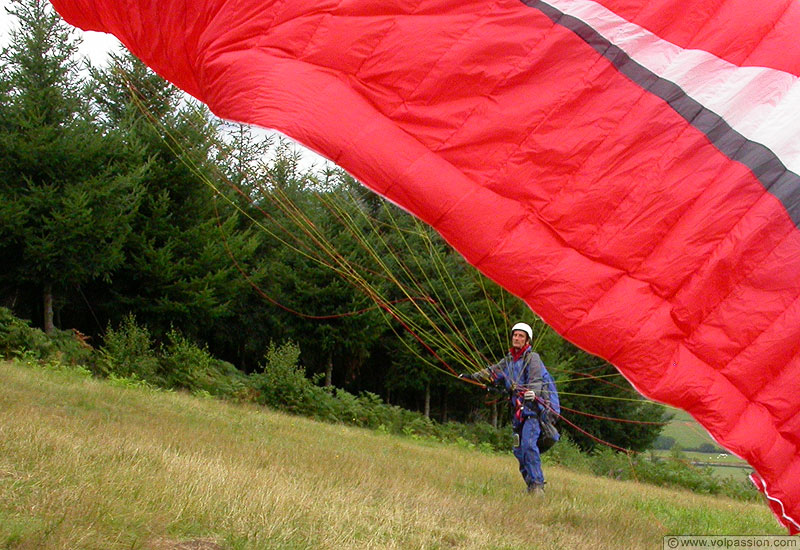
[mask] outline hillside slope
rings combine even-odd
[[[0,362],[0,549],[107,549],[396,548],[543,548],[660,548],[666,534],[784,534],[764,504],[749,504],[634,483],[603,479],[547,467],[548,493],[540,499],[525,494],[513,457],[491,455],[346,427],[322,424],[257,408],[179,394],[117,386],[68,372],[56,372]]]

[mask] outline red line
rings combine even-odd
[[[665,425],[669,422],[644,421],[604,416],[580,411],[561,405],[561,409],[585,416],[599,419],[619,422],[628,423],[651,425]]]

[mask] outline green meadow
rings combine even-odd
[[[97,380],[73,371],[50,370],[2,362],[0,370],[0,549],[149,549],[158,550],[394,548],[398,549],[661,548],[664,536],[672,534],[712,535],[785,534],[762,502],[750,503],[632,482],[596,477],[553,466],[545,468],[549,483],[544,498],[525,494],[513,457],[332,424],[325,424],[257,407]]]
[[[673,419],[663,428],[662,435],[671,437],[675,439],[675,445],[681,449],[684,458],[696,464],[707,464],[716,477],[729,477],[745,481],[753,470],[744,460],[720,448],[706,430],[686,412],[678,409],[673,409]],[[710,453],[699,452],[685,449],[696,449],[705,444],[718,448],[718,450]],[[661,450],[652,452],[657,456],[666,457],[671,455],[670,451]],[[742,466],[741,467],[721,466],[721,464]]]

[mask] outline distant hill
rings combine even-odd
[[[661,436],[675,439],[676,444],[682,449],[688,449],[697,450],[704,446],[708,447],[710,452],[724,452],[721,447],[709,434],[706,430],[685,411],[678,409],[672,410],[674,416],[670,423],[664,427]]]
[[[720,446],[708,433],[705,429],[686,412],[676,409],[672,420],[662,431],[660,438],[670,438],[674,440],[674,444],[684,452],[686,459],[697,465],[709,465],[716,477],[732,477],[736,479],[746,480],[753,470],[745,461]],[[669,454],[665,451],[659,452],[663,455]]]

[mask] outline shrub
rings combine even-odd
[[[398,408],[385,404],[378,395],[370,392],[363,392],[358,396],[357,401],[358,408],[356,412],[359,423],[359,425],[375,429],[379,426],[389,424],[393,415]]]
[[[261,404],[285,411],[307,414],[312,404],[313,393],[322,399],[322,392],[314,392],[312,382],[305,377],[304,370],[298,364],[300,349],[294,344],[290,342],[279,346],[271,342],[265,355],[265,360],[261,373],[255,373],[250,376],[250,385],[259,392],[257,401]]]
[[[356,396],[344,390],[331,388],[320,388],[314,387],[312,391],[315,396],[312,408],[315,417],[325,420],[345,423],[361,427],[376,428],[381,425],[392,424],[393,411],[391,407],[383,403],[378,395],[368,392],[364,392]],[[323,390],[324,395],[319,395],[318,390]]]
[[[135,374],[133,374],[129,377],[120,377],[111,372],[108,378],[108,383],[112,386],[117,387],[156,390],[161,391],[159,388],[146,381],[141,379]]]
[[[723,449],[711,443],[706,442],[698,446],[695,450],[702,453],[718,453],[725,452]]]
[[[179,331],[172,329],[167,335],[167,343],[162,346],[159,364],[160,376],[167,388],[184,389],[196,394],[206,394],[218,396],[229,396],[238,395],[244,384],[245,377],[231,364],[214,358],[210,354],[206,346],[200,347],[183,336]]]
[[[54,330],[53,334],[49,336],[39,329],[30,327],[28,322],[15,317],[9,309],[0,306],[0,356],[8,358],[25,356],[30,359],[43,361],[50,360],[57,360],[71,365],[86,364],[90,362],[92,354],[92,348],[82,339],[78,337],[78,333],[70,330]]]
[[[507,430],[498,430],[485,423],[470,425],[452,423],[440,424],[426,417],[420,413],[385,404],[378,395],[366,391],[357,396],[343,390],[330,387],[319,387],[306,377],[303,368],[298,365],[299,349],[292,342],[278,346],[270,343],[261,372],[250,375],[249,386],[256,395],[255,401],[273,408],[330,422],[337,422],[379,430],[383,433],[403,434],[416,439],[430,439],[478,448],[484,451],[497,450],[505,451],[511,448],[511,433]]]
[[[86,338],[80,332],[73,330],[60,330],[56,329],[49,337],[51,344],[51,350],[49,356],[54,359],[72,366],[87,365],[91,364],[95,355],[95,350],[86,342]]]
[[[111,378],[145,382],[149,385],[170,389],[184,389],[196,394],[223,396],[243,395],[245,376],[231,364],[212,357],[206,347],[201,347],[188,340],[179,331],[172,329],[168,334],[166,343],[154,350],[154,343],[147,328],[139,326],[133,316],[129,314],[116,330],[111,327],[107,329],[97,366],[98,373]]]
[[[661,459],[657,457],[640,454],[628,454],[617,452],[609,448],[598,449],[588,455],[580,451],[576,445],[562,435],[562,440],[542,458],[545,464],[556,463],[574,470],[590,472],[596,475],[624,480],[630,479],[655,485],[687,488],[698,493],[724,495],[742,500],[759,499],[759,494],[751,484],[729,478],[716,478],[710,468],[692,465],[680,451],[674,451],[669,458]]]
[[[630,454],[615,451],[608,447],[596,447],[591,453],[590,467],[592,472],[596,475],[618,479],[630,479],[634,477],[634,464]]]
[[[712,494],[723,494],[721,480],[714,477],[710,468],[691,465],[688,461],[671,458],[660,461],[653,461],[643,457],[638,457],[633,462],[633,470],[638,480],[664,486],[676,486],[688,488],[697,493]]]
[[[513,445],[513,437],[511,429],[498,429],[486,422],[476,422],[478,423],[464,425],[466,428],[466,437],[475,443],[479,446],[483,445],[483,449],[488,445],[498,451],[507,451],[511,449]]]
[[[562,432],[560,439],[548,452],[543,455],[542,460],[544,464],[557,464],[573,470],[584,472],[588,472],[592,471],[591,463],[592,457],[583,452],[577,444],[572,441],[568,434]]]
[[[159,363],[153,348],[153,343],[148,328],[138,326],[133,315],[128,315],[123,320],[119,327],[115,329],[109,326],[104,337],[104,343],[100,350],[100,358],[97,362],[99,373],[105,376],[121,378],[135,378],[162,386],[164,382],[158,375]]]
[[[50,348],[50,342],[44,332],[30,327],[28,323],[14,316],[9,309],[0,306],[0,353],[4,357],[8,358],[20,356],[25,350],[32,353],[39,359],[44,352]]]
[[[409,422],[406,422],[401,431],[406,435],[413,435],[419,437],[429,437],[434,435],[435,431],[435,426],[433,421],[423,415],[420,415]]]
[[[659,435],[656,439],[653,444],[653,448],[659,450],[669,450],[675,445],[676,441],[674,437],[662,435]]]

